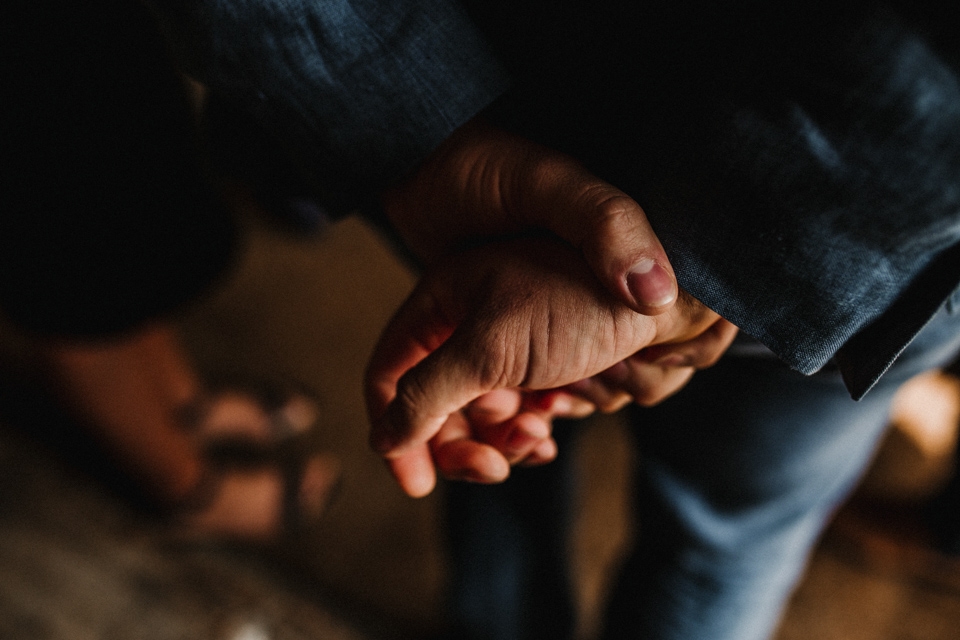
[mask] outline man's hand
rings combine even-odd
[[[424,495],[434,488],[435,472],[429,443],[439,434],[444,443],[469,441],[464,409],[491,391],[555,389],[595,375],[651,345],[689,342],[719,321],[719,316],[686,295],[668,312],[655,316],[641,316],[619,302],[600,286],[575,250],[558,241],[544,238],[520,240],[485,246],[448,259],[429,272],[388,325],[370,363],[367,376],[367,402],[373,429],[370,443],[387,459],[400,485],[411,495]],[[489,421],[509,433],[510,410],[500,408],[497,420]],[[520,412],[517,417],[527,416],[536,412]],[[482,455],[498,451],[494,446]]]
[[[739,329],[721,317],[699,336],[685,342],[648,347],[593,377],[553,390],[520,393],[517,389],[502,389],[486,394],[449,419],[429,443],[434,463],[445,478],[485,483],[499,482],[506,479],[512,465],[534,466],[552,462],[558,451],[552,436],[552,420],[557,417],[582,418],[598,410],[608,413],[616,411],[631,402],[652,407],[680,390],[692,377],[695,371],[714,365],[732,343]]]
[[[608,413],[616,411],[631,402],[647,407],[656,405],[683,388],[697,370],[709,368],[724,354],[738,333],[738,327],[720,317],[701,334],[690,340],[679,343],[663,344],[647,347],[595,376],[566,386],[563,390],[591,403],[602,412]]]
[[[411,178],[382,195],[385,214],[410,249],[428,264],[471,243],[535,229],[549,230],[577,247],[607,290],[626,305],[647,316],[665,312],[677,301],[678,287],[668,259],[640,206],[626,194],[589,173],[582,165],[570,157],[474,119],[457,131],[426,160]]]

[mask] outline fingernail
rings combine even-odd
[[[658,307],[666,305],[674,301],[677,295],[677,290],[675,281],[671,274],[662,266],[651,258],[644,258],[633,267],[626,277],[627,285],[630,292],[637,304],[644,307]]]

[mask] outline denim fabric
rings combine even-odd
[[[891,15],[873,16],[849,34],[849,40],[817,52],[824,60],[815,65],[777,68],[777,73],[795,80],[782,94],[781,76],[770,94],[725,96],[704,100],[703,119],[671,142],[672,160],[683,163],[682,171],[692,171],[697,186],[676,179],[661,165],[652,172],[648,202],[663,242],[667,242],[684,286],[769,347],[795,369],[807,373],[817,370],[836,354],[853,396],[863,395],[960,282],[960,135],[960,92],[955,71]],[[692,159],[677,157],[676,149],[699,149]],[[853,337],[865,331],[868,337],[850,343]],[[688,215],[692,209],[708,215]]]
[[[948,362],[960,348],[960,318],[953,303],[960,278],[960,106],[956,44],[938,37],[943,27],[927,20],[938,3],[920,3],[918,14],[897,14],[868,3],[823,3],[627,2],[581,3],[524,3],[524,11],[480,0],[470,8],[517,78],[517,87],[490,112],[504,124],[577,156],[595,172],[638,198],[663,241],[683,287],[760,341],[779,361],[744,339],[714,368],[698,373],[687,388],[657,408],[632,412],[638,451],[636,506],[640,538],[622,573],[608,611],[606,637],[652,640],[759,640],[768,637],[827,517],[858,479],[884,429],[889,401],[897,385],[912,374]],[[457,530],[455,592],[482,599],[454,611],[474,638],[568,638],[574,629],[538,626],[551,615],[538,601],[564,607],[561,594],[506,593],[510,585],[536,585],[530,572],[561,576],[564,557],[543,550],[562,548],[565,522],[511,507],[538,497],[554,505],[570,483],[569,470],[552,474],[553,489],[521,479],[495,489],[457,490],[458,509],[475,527]],[[498,574],[496,603],[482,590]],[[531,540],[541,541],[527,557],[516,556]],[[497,558],[491,540],[503,541]]]
[[[700,374],[683,393],[651,410],[633,410],[633,435],[642,456],[636,488],[636,513],[641,525],[635,553],[626,561],[607,616],[607,638],[761,640],[770,636],[785,602],[806,565],[807,556],[829,516],[859,478],[887,424],[889,402],[900,383],[919,372],[945,364],[960,350],[960,316],[941,311],[874,389],[861,402],[852,402],[837,371],[827,371],[806,378],[769,359],[731,358]]]
[[[960,282],[960,94],[955,53],[909,19],[863,2],[843,7],[788,3],[615,2],[566,4],[568,13],[552,14],[543,2],[521,14],[478,1],[473,11],[515,75],[517,88],[494,111],[502,122],[583,159],[594,172],[627,191],[643,205],[685,289],[771,349],[782,360],[803,374],[815,372],[836,356],[853,397],[864,394]],[[540,53],[529,63],[522,47],[532,40]]]
[[[555,430],[557,443],[563,453],[556,462],[539,468],[515,469],[508,483],[495,486],[452,483],[446,488],[446,524],[455,578],[448,592],[448,606],[452,616],[451,640],[520,640],[532,638],[562,640],[574,628],[576,616],[566,558],[573,506],[568,498],[576,486],[573,449],[577,435],[574,422],[559,422]]]
[[[960,315],[943,310],[933,319],[874,389],[859,403],[850,398],[837,369],[804,377],[771,357],[726,356],[714,368],[698,373],[684,391],[653,409],[631,409],[631,433],[638,447],[633,511],[639,533],[633,552],[623,564],[605,619],[605,638],[655,640],[762,640],[770,636],[827,518],[861,475],[884,431],[889,402],[898,385],[914,374],[949,362],[960,350]],[[561,640],[574,637],[574,621],[569,615],[569,594],[563,594],[570,503],[577,485],[573,477],[570,424],[558,425],[562,456],[555,469],[528,470],[497,487],[457,487],[448,495],[460,526],[451,528],[454,546],[454,619],[470,640]]]
[[[454,130],[494,100],[506,87],[506,76],[457,4],[441,0],[404,0],[392,3],[372,0],[203,0],[196,2],[157,0],[169,20],[176,47],[194,73],[215,92],[249,112],[289,150],[321,196],[321,202],[335,214],[343,214],[372,200],[383,186],[410,170]]]

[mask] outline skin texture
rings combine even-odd
[[[427,274],[385,330],[369,365],[365,387],[372,426],[371,445],[385,458],[401,487],[412,496],[426,495],[434,487],[437,469],[449,477],[492,483],[508,476],[510,464],[529,459],[535,463],[552,458],[549,419],[575,410],[570,395],[583,395],[575,386],[553,396],[527,397],[530,390],[556,390],[575,383],[618,396],[621,391],[648,403],[659,401],[687,382],[695,367],[714,363],[732,339],[736,328],[686,294],[666,312],[653,316],[640,315],[613,296],[597,280],[576,249],[551,237],[531,237],[485,245],[439,262]]]
[[[427,265],[462,248],[488,240],[535,230],[549,230],[578,250],[609,293],[627,306],[648,316],[668,311],[677,300],[678,287],[668,259],[641,207],[623,192],[589,173],[583,166],[570,157],[475,119],[458,130],[425,161],[413,176],[382,194],[382,202],[386,215],[407,246]]]
[[[595,411],[615,411],[631,401],[652,405],[680,389],[698,368],[714,363],[733,339],[737,329],[679,291],[669,260],[639,205],[616,187],[597,178],[572,158],[492,126],[478,117],[455,132],[408,178],[381,195],[386,216],[411,251],[432,270],[388,328],[368,369],[367,396],[372,423],[371,444],[384,455],[403,489],[414,496],[431,492],[437,470],[447,477],[482,482],[498,482],[508,477],[511,465],[544,464],[558,453],[550,434],[553,417],[583,417]],[[526,237],[513,247],[505,245],[461,253],[472,246]],[[643,316],[663,316],[659,323]]]

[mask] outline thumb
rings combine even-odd
[[[472,281],[458,281],[459,288],[454,289],[446,276],[449,270],[442,270],[424,278],[385,327],[370,359],[365,376],[366,403],[371,424],[370,443],[373,449],[387,458],[396,458],[427,443],[440,429],[451,415],[496,386],[485,374],[497,356],[483,348],[491,341],[476,340],[478,329],[473,321],[461,326],[465,311],[461,303],[472,300]]]
[[[444,306],[430,289],[431,281],[421,283],[398,311],[385,328],[370,360],[365,375],[365,397],[371,425],[370,446],[383,455],[397,482],[408,495],[419,497],[431,493],[436,481],[436,470],[428,442],[446,422],[447,416],[459,408],[457,399],[451,400],[445,396],[433,397],[430,373],[424,376],[419,365],[448,340],[457,321],[445,314]]]
[[[573,215],[583,215],[586,226],[580,239],[583,255],[595,273],[612,293],[632,308],[646,315],[654,315],[668,311],[677,300],[678,286],[670,263],[642,208],[633,200],[610,185],[604,185],[582,204],[580,211],[572,211]]]
[[[395,395],[380,417],[374,422],[370,445],[379,453],[388,458],[401,456],[411,449],[422,446],[434,436],[453,414],[496,387],[501,376],[489,377],[490,367],[480,364],[496,358],[482,356],[475,347],[477,342],[464,336],[464,332],[458,329],[451,338],[403,373],[396,382]],[[387,329],[388,333],[394,330],[392,326]]]
[[[579,184],[570,184],[567,188],[573,191],[554,211],[551,227],[554,232],[581,249],[585,259],[596,275],[610,292],[634,310],[646,315],[657,315],[670,309],[677,300],[678,286],[668,258],[640,205],[617,188],[592,176],[584,170]]]
[[[645,213],[638,203],[616,187],[596,177],[573,158],[552,150],[541,149],[535,162],[514,164],[514,178],[506,184],[510,201],[518,203],[516,215],[522,219],[526,217],[536,226],[548,228],[569,243],[579,248],[596,276],[612,294],[632,309],[646,315],[657,315],[670,309],[677,300],[678,286],[670,262]]]

